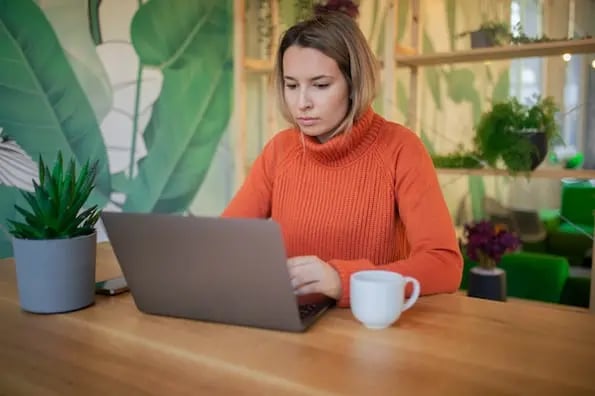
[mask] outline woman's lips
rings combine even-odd
[[[311,126],[318,122],[319,120],[318,118],[310,117],[298,117],[297,120],[299,125],[304,126]]]

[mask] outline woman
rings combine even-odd
[[[453,226],[430,158],[419,138],[403,126],[387,121],[373,111],[371,105],[377,90],[377,70],[374,57],[355,21],[342,13],[328,13],[298,24],[286,31],[281,40],[274,72],[283,116],[295,126],[281,132],[270,140],[254,163],[243,185],[222,214],[226,217],[272,218],[280,224],[289,258],[287,263],[296,294],[322,293],[336,300],[339,307],[349,307],[349,279],[353,272],[369,269],[387,270],[414,277],[420,281],[422,294],[453,292],[460,286],[462,261]]]

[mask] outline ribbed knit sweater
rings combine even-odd
[[[341,307],[349,307],[349,280],[352,273],[360,270],[379,269],[394,271],[420,280],[422,295],[456,291],[460,285],[462,270],[462,261],[452,221],[443,197],[431,159],[421,141],[414,133],[402,126],[385,120],[369,108],[347,133],[339,134],[323,144],[317,138],[303,135],[296,129],[289,129],[278,133],[270,140],[254,163],[245,181],[221,216],[230,217],[271,218],[280,224],[288,257],[314,255],[330,264],[340,274],[342,293],[337,305]]]

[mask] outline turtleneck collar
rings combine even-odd
[[[336,135],[326,142],[321,143],[318,138],[304,135],[304,140],[306,156],[310,157],[324,165],[331,166],[343,166],[362,156],[373,143],[377,136],[382,122],[382,118],[376,115],[370,106],[355,123],[350,131]]]

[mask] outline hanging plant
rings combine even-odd
[[[555,118],[558,109],[552,97],[541,98],[537,97],[534,103],[530,105],[522,104],[516,98],[512,97],[504,101],[494,104],[491,110],[483,113],[477,126],[474,142],[482,158],[492,167],[496,167],[500,158],[511,173],[534,170],[543,160],[549,147],[561,141],[560,130]]]

